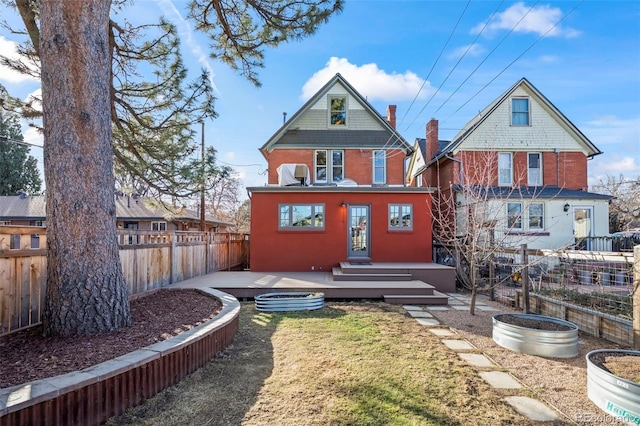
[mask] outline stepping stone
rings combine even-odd
[[[422,325],[427,326],[435,326],[440,325],[440,322],[434,319],[424,318],[419,318],[415,319]]]
[[[463,305],[465,304],[461,301],[453,299],[449,299],[448,304],[451,305]]]
[[[490,384],[489,385],[495,388],[506,389],[517,389],[522,387],[520,383],[514,379],[511,375],[505,372],[495,371],[486,371],[479,373],[480,377]]]
[[[432,334],[442,337],[444,337],[455,336],[456,334],[449,329],[439,328],[433,328],[429,330]]]
[[[482,306],[476,305],[476,308],[481,311],[489,311],[487,312],[494,311],[499,311],[499,309],[493,307],[487,306]]]
[[[456,305],[452,306],[453,309],[462,311],[467,310],[469,310],[469,306],[467,305]]]
[[[443,343],[449,348],[453,350],[459,351],[466,350],[472,350],[477,349],[465,340],[462,340],[456,339],[454,340],[442,340],[442,344]]]
[[[429,311],[448,311],[449,309],[449,307],[447,306],[430,306],[426,309]]]
[[[482,354],[460,353],[459,352],[458,356],[470,364],[477,367],[495,367],[494,363]]]
[[[505,397],[505,401],[515,408],[519,413],[535,421],[554,421],[559,418],[556,412],[544,404],[537,400],[527,397],[517,396]]]
[[[419,306],[409,305],[403,305],[403,308],[408,311],[420,311],[423,309]]]
[[[433,317],[430,313],[422,311],[409,311],[409,315],[415,318],[433,318]]]

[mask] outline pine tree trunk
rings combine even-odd
[[[122,273],[117,241],[110,109],[111,63],[108,35],[110,0],[56,1],[41,1],[40,57],[43,98],[44,151],[48,252],[47,285],[43,321],[47,335],[95,334],[130,325],[131,321],[128,299],[128,289]]]

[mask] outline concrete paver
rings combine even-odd
[[[438,336],[441,337],[445,337],[454,336],[457,334],[455,333],[449,329],[441,328],[431,328],[429,331],[433,334]]]
[[[459,351],[468,350],[472,350],[476,349],[475,347],[465,340],[457,339],[446,339],[441,341],[449,348],[453,350]]]
[[[521,414],[535,421],[553,421],[559,418],[556,412],[541,402],[532,398],[519,396],[512,396],[505,398],[505,401],[511,405]]]
[[[430,306],[426,308],[429,311],[448,311],[450,308],[447,306]]]
[[[495,388],[506,389],[518,389],[523,386],[508,373],[499,371],[484,371],[479,373],[480,377],[486,381],[491,386]]]
[[[470,364],[477,367],[495,367],[495,364],[483,354],[463,353],[458,353],[458,356]]]
[[[429,313],[424,311],[409,311],[409,315],[415,318],[434,318],[432,317],[434,316]]]
[[[429,318],[419,318],[415,319],[422,325],[427,326],[435,326],[440,325],[440,322],[435,319]]]
[[[413,305],[403,305],[403,308],[408,311],[421,311],[422,309],[422,307]]]

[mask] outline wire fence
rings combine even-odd
[[[494,251],[486,264],[477,268],[475,281],[477,291],[488,295],[492,299],[520,309],[526,312],[556,317],[574,322],[584,331],[620,344],[633,346],[634,255],[632,251],[620,252],[611,252],[576,250],[529,250],[523,248],[519,250]],[[435,247],[436,262],[453,266],[451,252],[443,247]],[[470,289],[460,288],[461,292]]]

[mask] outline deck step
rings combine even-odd
[[[333,281],[411,281],[413,278],[410,273],[393,272],[363,271],[351,271],[347,272],[339,267],[332,267]]]
[[[445,294],[434,290],[434,295],[405,295],[399,294],[383,295],[384,301],[391,304],[402,304],[425,305],[447,305],[449,297]]]

